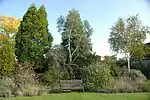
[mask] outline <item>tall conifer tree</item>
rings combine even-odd
[[[42,66],[42,61],[44,57],[43,56],[46,50],[50,47],[51,47],[52,37],[48,30],[48,27],[47,14],[43,5],[37,11],[37,9],[33,3],[28,9],[23,18],[20,25],[19,30],[16,36],[16,55],[19,61],[22,62],[26,62],[26,61],[30,62],[34,62],[38,68]]]

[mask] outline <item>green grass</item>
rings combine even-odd
[[[21,97],[11,98],[1,99],[4,100],[150,100],[150,93],[122,93],[112,94],[108,94],[92,93],[65,93],[61,94],[52,94],[40,96],[28,97]]]

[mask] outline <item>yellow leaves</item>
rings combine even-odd
[[[18,19],[15,17],[1,16],[0,17],[0,28],[1,28],[5,31],[3,32],[10,33],[8,34],[14,33],[18,31],[18,28],[20,23],[20,19]]]

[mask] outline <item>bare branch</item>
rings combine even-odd
[[[73,56],[75,52],[76,52],[79,47],[79,45],[75,47],[77,48],[73,51],[72,56]]]
[[[70,45],[68,44],[63,47],[68,47]]]
[[[73,60],[72,62],[74,62],[77,58],[79,55],[79,53]]]
[[[74,54],[77,50],[79,48],[80,42],[83,38],[84,37],[81,37],[77,46],[76,47],[76,48],[72,54],[73,57]]]

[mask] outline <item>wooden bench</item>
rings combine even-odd
[[[68,91],[81,90],[84,92],[84,86],[82,80],[60,80],[60,87],[61,91]]]

